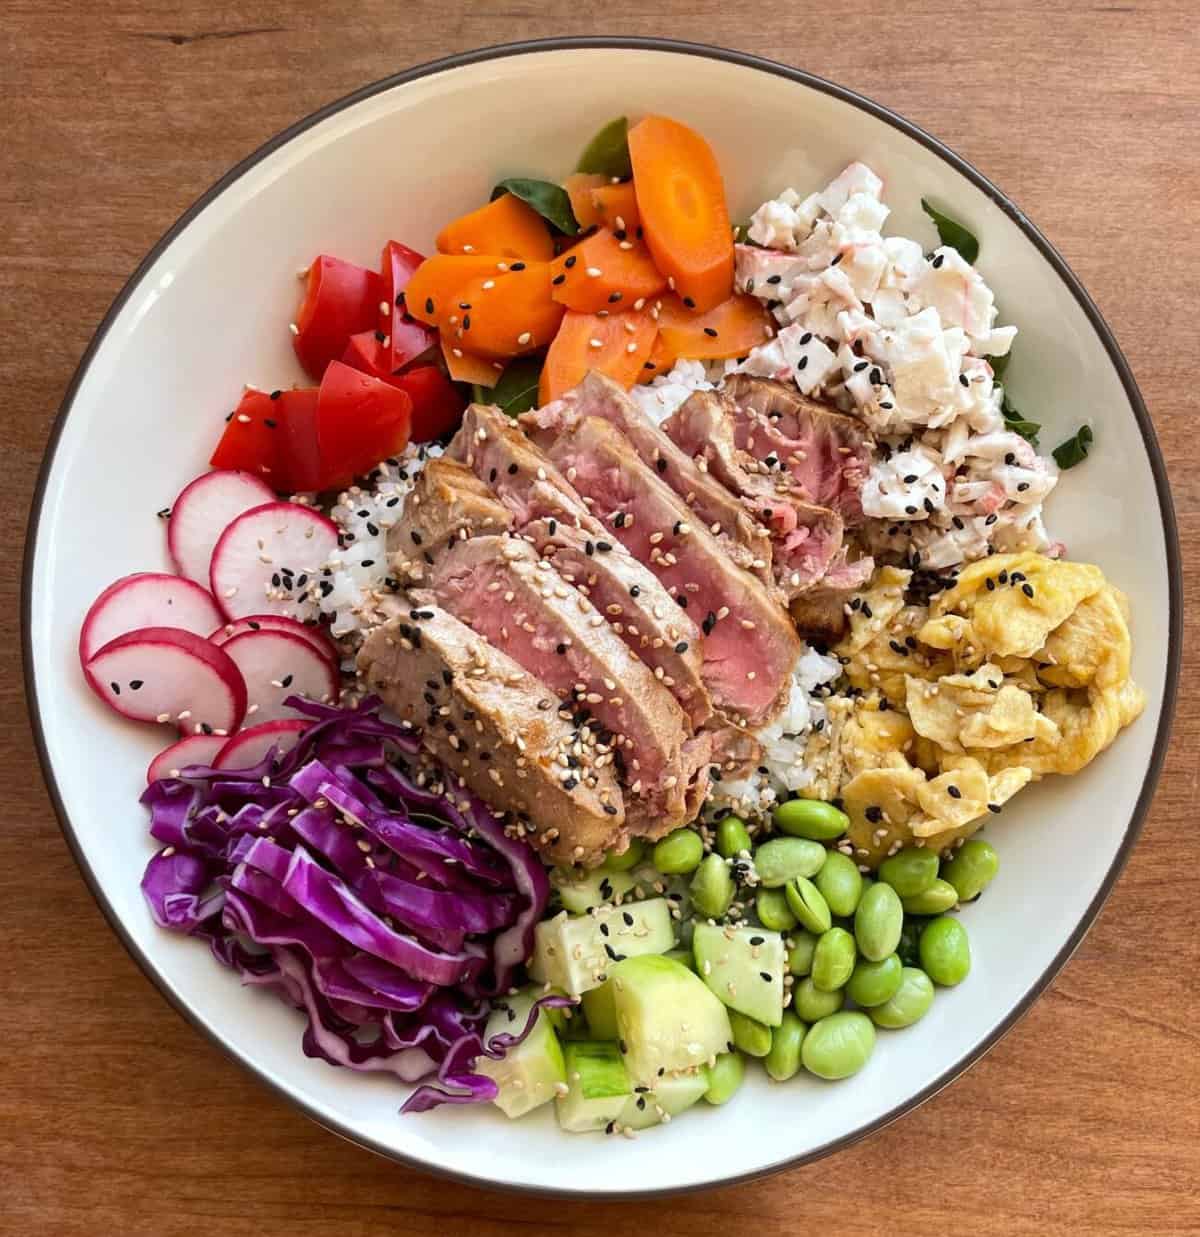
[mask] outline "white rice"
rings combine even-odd
[[[630,392],[631,398],[656,425],[660,425],[697,390],[714,390],[714,383],[710,381],[704,363],[696,360],[680,359],[670,372],[655,378],[651,383],[634,386]]]

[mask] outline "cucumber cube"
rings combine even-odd
[[[610,1042],[578,1041],[567,1044],[565,1051],[567,1092],[556,1099],[556,1115],[561,1129],[570,1132],[590,1132],[603,1129],[611,1122],[617,1121],[633,1096],[631,1083],[617,1045]]]
[[[786,960],[781,933],[757,927],[729,928],[698,922],[694,928],[693,947],[698,972],[706,985],[726,1006],[768,1026],[775,1027],[781,1024],[784,1005],[783,978]]]
[[[500,1090],[493,1101],[509,1118],[515,1119],[553,1099],[567,1078],[563,1052],[546,1011],[541,1009],[533,1029],[521,1043],[509,1049],[499,1062],[483,1055],[478,1058],[475,1067],[477,1072],[493,1079]],[[499,1034],[516,1034],[525,1028],[535,997],[533,993],[523,992],[497,1003],[486,1024],[484,1042]]]

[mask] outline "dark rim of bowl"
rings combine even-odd
[[[1182,575],[1177,526],[1165,465],[1149,415],[1128,364],[1098,308],[1062,257],[1013,202],[977,170],[941,142],[886,107],[813,74],[748,53],[663,38],[597,36],[533,40],[478,49],[429,62],[379,80],[329,104],[276,135],[224,175],[187,210],[150,250],[112,303],[74,373],[52,427],[31,510],[23,572],[22,632],[25,683],[36,746],[50,796],[68,845],[92,893],[116,934],[147,976],[186,1019],[260,1080],[326,1129],[365,1148],[410,1167],[478,1187],[503,1189],[537,1196],[620,1200],[656,1197],[739,1184],[812,1162],[873,1134],[932,1097],[990,1050],[1030,1008],[1077,948],[1108,897],[1140,833],[1166,755],[1179,680],[1182,643]],[[1024,997],[991,1033],[926,1087],[869,1124],[808,1152],[755,1171],[688,1186],[616,1193],[512,1185],[482,1176],[453,1171],[403,1154],[318,1115],[304,1099],[271,1080],[201,1020],[199,1015],[175,998],[149,958],[130,937],[89,866],[64,806],[46,748],[30,645],[32,625],[31,583],[43,502],[58,443],[81,382],[119,312],[162,252],[199,214],[247,171],[312,126],[383,91],[444,71],[507,57],[579,49],[651,50],[718,60],[785,78],[834,97],[884,121],[934,153],[978,188],[1022,230],[1073,294],[1108,353],[1138,423],[1153,474],[1163,526],[1169,574],[1169,643],[1163,702],[1154,748],[1126,834],[1099,891],[1064,945]]]

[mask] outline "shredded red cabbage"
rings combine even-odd
[[[408,1083],[437,1076],[412,1094],[401,1111],[423,1111],[444,1103],[481,1102],[495,1097],[496,1084],[472,1069],[481,1054],[496,1059],[530,1032],[539,1007],[571,1003],[564,997],[539,1000],[520,1034],[482,1038],[491,998],[510,990],[515,970],[531,952],[534,926],[544,911],[549,891],[546,873],[529,846],[505,833],[502,823],[482,801],[463,788],[451,799],[414,780],[411,764],[419,749],[414,734],[379,717],[379,700],[370,697],[354,709],[339,709],[294,697],[287,704],[314,722],[292,749],[242,772],[194,766],[151,784],[141,798],[151,811],[150,834],[165,845],[147,864],[141,887],[158,925],[207,940],[215,956],[250,984],[269,988],[307,1015],[304,1053],[353,1070],[388,1072]]]

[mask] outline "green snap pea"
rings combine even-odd
[[[798,977],[808,975],[811,970],[818,937],[805,929],[796,929],[789,934],[790,945],[788,955],[788,968],[791,974]]]
[[[941,878],[954,887],[961,902],[967,902],[978,896],[997,874],[999,863],[997,852],[991,845],[982,839],[975,838],[967,840],[942,867]]]
[[[903,965],[895,953],[880,961],[858,960],[846,986],[846,993],[855,1004],[864,1008],[879,1006],[892,999],[901,988]]]
[[[769,1076],[776,1081],[787,1081],[800,1070],[802,1045],[806,1034],[805,1024],[791,1011],[785,1011],[780,1025],[770,1032],[770,1049],[764,1059],[764,1066]]]
[[[661,873],[669,875],[680,875],[692,872],[698,867],[704,855],[703,843],[698,833],[690,829],[682,828],[674,831],[656,843],[652,855],[654,865]]]
[[[718,1106],[727,1103],[741,1086],[745,1072],[745,1061],[739,1052],[731,1052],[718,1055],[714,1065],[705,1067],[708,1086],[703,1098],[707,1103]]]
[[[773,1038],[772,1030],[763,1024],[737,1011],[731,1009],[727,1011],[736,1048],[751,1057],[760,1058],[766,1057],[771,1049]]]
[[[800,1019],[808,1023],[813,1023],[840,1010],[844,1002],[844,991],[825,992],[816,988],[809,976],[795,986],[793,994],[793,1007],[796,1014]]]
[[[757,916],[764,927],[774,931],[787,932],[796,926],[797,921],[788,905],[785,893],[782,889],[768,889],[761,886],[756,893],[755,907]]]
[[[689,891],[692,904],[701,914],[715,919],[724,916],[734,897],[735,887],[728,862],[715,853],[705,857],[693,875]]]
[[[859,950],[870,961],[880,961],[896,950],[903,926],[904,911],[899,897],[891,886],[878,881],[864,893],[855,914],[854,931]]]
[[[832,920],[828,905],[815,884],[807,878],[798,877],[788,882],[784,889],[787,903],[801,925],[818,936],[830,929]]]
[[[831,804],[813,799],[796,798],[777,805],[773,811],[774,824],[779,831],[793,836],[820,841],[829,841],[844,835],[849,825],[849,819],[846,814]]]
[[[904,966],[902,970],[901,985],[893,996],[883,1004],[869,1010],[869,1016],[877,1026],[888,1029],[901,1029],[912,1025],[918,1021],[928,1012],[934,997],[933,983],[925,972],[916,967]]]
[[[843,928],[832,927],[817,939],[812,961],[811,974],[814,986],[820,991],[831,992],[844,988],[856,967],[857,953],[855,938]]]
[[[868,1016],[858,1011],[841,1011],[822,1019],[811,1026],[802,1043],[801,1056],[803,1065],[809,1072],[828,1080],[844,1079],[856,1073],[866,1064],[875,1046],[876,1034],[874,1025]]]
[[[937,853],[931,849],[909,847],[882,861],[878,871],[879,878],[891,886],[902,899],[914,896],[926,890],[937,879],[939,862]]]
[[[755,869],[762,885],[771,888],[780,887],[796,877],[811,877],[817,874],[826,860],[827,850],[817,842],[798,838],[777,838],[760,845],[754,852]]]
[[[722,857],[731,858],[744,851],[751,851],[752,841],[745,823],[741,818],[735,815],[727,815],[716,826],[716,849]]]
[[[912,967],[919,967],[919,937],[926,921],[922,919],[914,918],[906,913],[899,943],[896,952],[903,966]]]
[[[968,935],[960,921],[945,915],[932,920],[925,928],[920,937],[919,948],[922,967],[932,981],[943,986],[955,986],[969,974],[971,963]]]
[[[842,917],[853,916],[863,891],[863,878],[856,864],[847,856],[835,850],[830,850],[823,865],[813,880],[834,915]]]
[[[610,851],[606,856],[603,866],[610,871],[627,871],[637,866],[645,856],[645,845],[640,839],[631,839],[626,850],[618,855]]]
[[[903,908],[907,913],[921,915],[939,915],[957,905],[958,894],[954,886],[942,879],[938,878],[919,894],[902,899]]]

